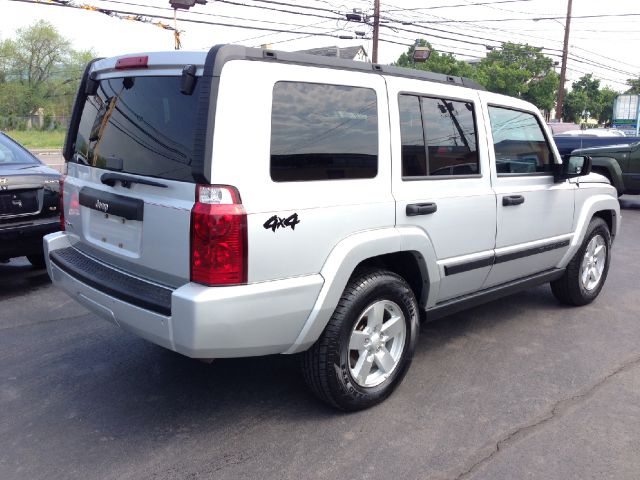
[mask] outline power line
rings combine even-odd
[[[267,34],[249,37],[243,39],[237,40],[237,43],[242,43],[261,38],[272,36],[272,33],[267,33]],[[293,29],[298,33],[299,28],[327,28],[325,27],[317,27],[321,24],[330,22],[330,20],[326,20],[313,24],[301,26],[297,29]],[[310,35],[306,35],[299,38],[306,38]],[[336,29],[331,31],[333,32],[341,29]],[[278,42],[269,42],[272,43],[280,43]],[[326,29],[329,30],[331,29]]]
[[[340,38],[340,35],[333,34],[340,29],[333,29],[308,25],[304,26],[303,25],[274,22],[249,18],[241,18],[242,20],[269,23],[276,23],[280,25],[294,26],[302,28],[321,28],[331,33],[312,31],[302,31],[298,28],[294,30],[282,28],[271,28],[232,24],[220,22],[214,22],[192,19],[194,18],[183,18],[181,21],[193,23],[222,26],[232,28],[248,29],[264,31],[279,34],[293,34],[301,36],[272,43],[281,43],[307,37],[318,36],[322,36],[334,38]],[[482,40],[495,43],[504,43],[501,40],[445,30],[437,29],[433,27],[425,27],[408,22],[416,28],[426,30],[421,31],[392,26],[382,22],[381,26],[393,29],[397,31],[403,31],[463,44],[475,45],[486,48],[488,44],[466,40],[462,38],[456,38],[433,34],[433,30],[443,33],[447,33],[454,36]],[[571,57],[575,57],[581,59],[578,63],[621,74],[627,75],[633,77],[634,73],[611,67],[594,63],[588,59],[571,54]],[[153,6],[119,0],[100,0],[109,2],[124,4],[146,8],[153,8],[165,10],[173,10],[163,7]],[[330,17],[305,12],[285,11],[287,13],[324,18],[331,21],[344,21],[344,17]],[[227,3],[233,5],[263,9],[274,10],[273,8],[257,5],[251,5],[230,0],[217,0],[221,3]],[[101,13],[108,12],[113,12],[131,15],[141,15],[134,12],[129,12],[118,10],[98,9]],[[231,17],[203,12],[188,12],[193,14],[213,16],[217,16],[221,18],[232,18],[236,19],[239,17]],[[257,0],[261,3],[292,5],[287,3],[273,0]],[[47,5],[76,7],[67,3],[66,4],[56,3],[47,3]],[[172,19],[171,17],[153,14],[148,16],[155,18]],[[41,3],[34,0],[10,0],[13,1],[20,1],[24,3]],[[450,52],[453,54],[472,56],[467,54]],[[304,9],[309,8],[305,6],[296,6],[297,8]],[[474,58],[484,58],[479,55]],[[546,48],[544,50],[554,51]],[[317,25],[326,22],[319,22]],[[501,31],[498,28],[493,30]],[[250,39],[257,38],[252,36]],[[465,48],[458,47],[460,50]],[[577,61],[575,58],[571,61]],[[581,50],[588,52],[586,49]],[[270,35],[268,34],[261,37]]]
[[[533,20],[530,18],[501,18],[497,19],[481,19],[469,20],[471,19],[457,20],[452,19],[444,20],[425,20],[418,23],[426,23],[430,24],[433,23],[437,24],[450,23],[478,23],[491,22],[514,21],[528,21]],[[610,14],[594,15],[572,16],[571,19],[599,18],[616,17],[625,16],[623,17],[632,16],[640,16],[640,13],[626,13],[622,14]],[[547,17],[538,17],[537,20],[558,20],[563,19],[566,17],[556,16],[549,16]]]
[[[396,30],[412,33],[421,34],[428,34],[428,38],[436,38],[473,45],[485,47],[491,46],[484,43],[452,38],[434,34],[429,31],[436,29],[416,26],[418,28],[425,28],[425,31],[420,31],[402,28],[400,27],[391,27],[388,25],[382,25],[388,28],[393,28]],[[634,76],[636,73],[594,63],[589,59],[574,54],[570,54],[574,59],[578,59],[587,64],[591,65],[620,74]],[[491,41],[489,42],[500,43],[500,40],[490,39],[483,37],[479,37],[471,35],[463,34],[465,37]],[[534,47],[542,50],[562,52],[560,50],[556,50],[543,47]],[[444,31],[453,35],[461,35],[456,33]]]
[[[441,33],[447,33],[454,35],[483,40],[500,44],[500,40],[491,39],[484,37],[475,37],[471,35],[437,29],[430,27],[429,32],[430,37],[462,43],[466,43],[486,47],[486,44],[437,35],[430,32],[435,30]],[[286,2],[274,0],[252,0],[262,3],[290,6],[304,9],[307,8],[312,10],[327,11],[333,13],[339,14],[328,9],[315,7],[301,6]],[[524,0],[506,0],[498,2],[489,2],[469,3],[465,5],[490,5],[498,3],[512,3]],[[140,6],[144,6],[166,10],[172,10],[164,7],[155,7],[116,0],[104,0],[114,3],[120,3]],[[404,29],[397,27],[393,28],[411,33],[422,34],[419,31]],[[620,70],[615,73],[634,76],[634,73]],[[217,0],[223,3],[229,3],[237,5],[239,4],[230,0]],[[265,8],[255,5],[240,4],[240,5],[255,8]],[[411,22],[402,22],[405,25],[409,23],[419,28],[426,28]],[[215,14],[200,12],[190,12],[196,14],[201,14],[215,16]],[[237,19],[248,21],[261,21],[254,19],[239,18]],[[296,26],[301,26],[296,24],[279,23],[281,25]],[[304,12],[294,12],[286,11],[286,13],[301,14]],[[265,23],[277,23],[277,22],[262,21]],[[312,36],[312,34],[306,33],[305,37]],[[383,23],[381,26],[392,28]],[[338,21],[339,19],[332,17],[330,19]],[[389,18],[389,21],[400,22]],[[605,68],[608,70],[615,71],[615,69]],[[222,18],[230,18],[225,16],[219,16]],[[412,9],[403,9],[407,11]],[[451,19],[442,19],[446,21]],[[420,23],[427,23],[427,21]],[[430,7],[424,9],[430,9]]]
[[[184,22],[209,25],[243,29],[249,29],[267,31],[281,33],[297,33],[336,38],[341,36],[328,34],[321,32],[301,32],[285,29],[281,29],[262,27],[243,25],[215,22],[185,18],[181,18],[180,21]],[[11,1],[25,3],[56,6],[72,8],[81,8],[70,5],[51,3],[41,3],[36,0],[8,0]],[[174,18],[167,16],[154,14],[149,16],[160,19],[168,19],[172,20]],[[122,14],[137,15],[133,12],[126,12],[119,10],[109,10],[109,11]],[[235,3],[225,0],[217,0],[226,3]]]
[[[507,33],[511,35],[522,36],[528,39],[533,38],[540,40],[561,43],[559,40],[551,39],[529,35],[525,36],[516,32],[512,32],[508,30],[500,29],[494,27],[475,25],[475,29],[472,24],[471,30],[483,30],[481,31],[489,30]],[[496,39],[488,39],[485,37],[479,37],[476,35],[462,34],[458,32],[454,32],[443,30],[438,30],[439,32],[449,33],[453,35],[466,36],[470,38],[474,38],[479,39],[496,42],[504,43],[504,40]],[[609,58],[579,47],[572,46],[572,48],[576,48],[599,57],[611,60],[610,56]],[[413,25],[417,28],[424,28],[426,33],[432,30],[437,30],[433,27],[426,27],[419,25]],[[429,16],[443,20],[448,20],[455,21],[455,20],[433,15],[429,15]],[[616,62],[618,63],[622,63],[633,68],[638,68],[640,67],[623,62]],[[627,72],[624,74],[635,76],[636,74]],[[422,14],[418,17],[412,17],[415,18],[424,18],[424,14]],[[406,24],[410,22],[402,22]],[[467,29],[471,27],[465,26]],[[392,7],[394,5],[387,5]]]
[[[406,8],[398,9],[397,11],[403,10],[404,11],[415,11],[430,10],[448,8],[466,7],[473,6],[479,6],[500,4],[509,3],[517,3],[530,2],[535,0],[498,0],[500,1],[488,2],[484,2],[470,3],[451,5],[444,5],[425,7],[410,8]]]

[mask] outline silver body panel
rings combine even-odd
[[[190,282],[190,223],[195,194],[194,183],[161,180],[168,188],[134,184],[130,187],[102,185],[100,178],[104,170],[70,163],[64,190],[67,231],[44,237],[47,268],[54,283],[98,315],[153,342],[186,355],[201,358],[228,357],[300,352],[312,345],[324,330],[356,266],[369,258],[396,252],[410,252],[418,261],[426,285],[419,305],[426,310],[452,299],[548,269],[564,268],[581,244],[592,215],[603,210],[613,212],[612,236],[619,229],[620,213],[614,189],[591,175],[588,181],[553,182],[553,176],[498,176],[487,109],[489,103],[530,112],[540,118],[536,108],[526,102],[457,86],[361,72],[270,62],[234,60],[225,63],[220,80],[210,150],[205,161],[205,175],[214,184],[231,185],[239,190],[247,216],[248,238],[248,285],[208,287]],[[281,80],[367,87],[376,93],[378,109],[378,173],[373,179],[296,182],[273,182],[269,173],[270,151],[271,99],[274,85]],[[412,181],[402,180],[398,96],[401,92],[449,97],[474,103],[481,174],[468,178],[447,177]],[[148,282],[171,287],[171,315],[162,315],[134,306],[89,286],[50,262],[49,253],[71,246],[102,263]],[[82,206],[70,210],[71,199],[85,187],[144,201],[144,221],[125,221]],[[201,76],[206,53],[149,54],[150,69],[135,74],[178,75],[185,63],[195,64]],[[271,230],[263,226],[271,216],[287,217],[295,212],[301,221],[295,229]],[[439,207],[434,215],[406,216],[407,204],[434,201]],[[115,58],[95,63],[98,79],[123,75],[115,70]],[[493,259],[552,245],[554,249],[500,263]],[[502,207],[503,195],[525,195],[526,203],[513,207]],[[450,274],[461,266],[476,263],[487,265]],[[551,144],[556,163],[560,162],[556,148]]]

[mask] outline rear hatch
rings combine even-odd
[[[58,215],[58,201],[57,196],[59,176],[56,172],[46,167],[38,165],[20,165],[10,169],[6,168],[0,169],[0,226],[3,224],[43,217],[53,217]]]
[[[95,63],[81,86],[75,110],[75,123],[71,127],[65,150],[68,163],[68,174],[64,186],[65,224],[67,232],[78,237],[76,248],[97,259],[134,275],[172,286],[179,286],[190,279],[190,219],[195,197],[195,186],[199,177],[195,151],[200,101],[208,106],[208,99],[203,97],[200,77],[206,53],[176,52],[102,60]]]

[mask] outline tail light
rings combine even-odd
[[[60,227],[61,231],[65,231],[65,224],[64,201],[64,181],[65,177],[64,175],[60,177],[59,184],[59,205],[60,223]]]
[[[208,285],[223,285],[242,284],[247,282],[247,218],[238,193],[234,187],[226,186],[198,185],[196,189],[196,202],[192,210],[191,227],[191,281]]]

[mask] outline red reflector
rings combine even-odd
[[[148,56],[138,56],[134,57],[124,57],[117,60],[115,68],[118,70],[123,69],[127,69],[146,68],[148,64]]]
[[[61,231],[65,231],[65,225],[64,202],[64,176],[61,176],[59,182],[59,205],[60,223],[60,227]]]
[[[247,220],[243,205],[235,203],[230,204],[204,203],[197,201],[192,210],[191,233],[191,281],[209,285],[223,285],[242,284],[247,282]],[[196,200],[200,198],[200,185],[197,190]],[[232,198],[237,198],[237,194],[233,188]],[[222,190],[232,190],[228,187],[221,187]]]

